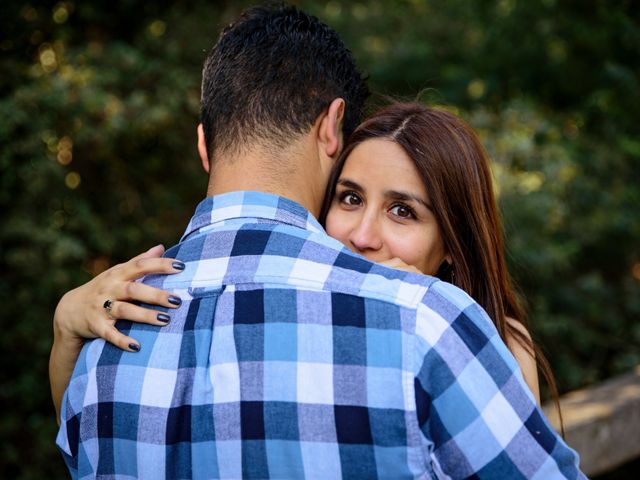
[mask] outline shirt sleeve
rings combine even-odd
[[[81,425],[84,411],[95,412],[96,397],[95,366],[100,353],[105,344],[104,340],[100,339],[86,341],[82,349],[68,386],[63,396],[61,407],[61,423],[56,439],[56,444],[62,455],[72,479],[83,477],[90,473],[80,466],[79,458],[87,458],[86,445],[83,441]]]
[[[446,478],[514,478],[567,479],[586,478],[579,470],[577,453],[571,449],[553,429],[537,405],[523,378],[517,363],[499,336],[495,327],[484,311],[468,295],[450,284],[439,282],[431,286],[418,309],[416,331],[418,356],[415,392],[418,420],[433,467]]]

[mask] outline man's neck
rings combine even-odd
[[[274,194],[290,199],[300,204],[311,212],[317,218],[320,212],[324,193],[324,186],[318,177],[318,173],[313,171],[313,162],[294,154],[287,158],[275,158],[250,152],[238,155],[233,158],[218,158],[213,163],[208,185],[207,195],[212,196],[235,191],[256,191]],[[299,168],[306,165],[310,168]]]

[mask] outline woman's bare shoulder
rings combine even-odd
[[[505,319],[508,324],[515,329],[520,333],[523,334],[530,342],[532,339],[530,333],[524,324],[520,321],[514,318],[506,316]]]
[[[540,404],[539,384],[536,359],[534,350],[528,346],[523,345],[516,337],[513,333],[508,332],[506,341],[507,345],[513,354],[519,365],[524,377],[525,381],[534,395],[538,404]],[[523,323],[511,317],[506,317],[505,320],[511,327],[526,338],[530,343],[532,340],[530,333]]]

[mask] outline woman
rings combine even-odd
[[[539,404],[540,400],[537,370],[539,365],[557,405],[558,396],[554,378],[546,359],[531,338],[525,325],[525,313],[519,302],[506,265],[503,232],[495,198],[488,156],[473,129],[460,118],[446,111],[428,108],[420,103],[395,104],[380,111],[361,124],[351,136],[334,169],[329,185],[321,218],[328,234],[338,239],[351,249],[374,261],[394,260],[384,263],[397,268],[404,263],[414,266],[424,274],[436,276],[463,289],[483,307],[494,322],[500,335],[514,355],[520,366],[526,382]],[[389,211],[391,218],[380,220],[375,217],[375,208]],[[398,227],[398,223],[412,225],[412,228]],[[412,236],[422,230],[422,239]],[[392,184],[401,186],[400,190],[389,188]]]
[[[525,315],[518,301],[506,266],[502,231],[494,194],[488,158],[476,135],[468,125],[453,114],[414,103],[392,105],[378,112],[357,128],[348,141],[332,172],[321,218],[327,232],[352,250],[373,261],[382,262],[392,267],[416,270],[452,283],[469,293],[487,312],[520,365],[526,382],[540,403],[537,370],[539,365],[556,399],[557,395],[552,374],[544,357],[533,342],[524,324]],[[176,273],[185,266],[171,259],[158,258],[164,250],[158,246],[124,264],[113,267],[86,284],[65,294],[56,309],[54,327],[65,331],[77,343],[86,338],[102,337],[123,349],[136,352],[140,347],[136,340],[120,333],[114,326],[115,317],[162,326],[171,321],[168,313],[141,307],[128,302],[137,301],[172,309],[179,305],[180,300],[169,293],[133,281],[147,273]],[[51,365],[51,369],[60,369],[69,379],[74,362],[67,365]],[[102,302],[107,298],[115,300],[109,306],[109,318]],[[59,404],[63,391],[53,391],[54,400]]]

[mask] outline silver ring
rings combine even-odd
[[[109,299],[108,299],[104,302],[103,307],[107,312],[109,315],[110,316],[111,316],[111,312],[113,305],[113,301]]]

